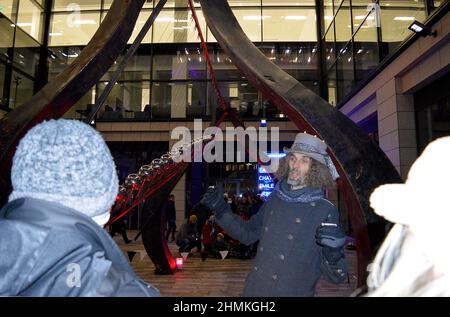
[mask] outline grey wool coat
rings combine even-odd
[[[247,222],[242,220],[239,216],[232,213],[228,204],[220,204],[214,211],[219,224],[230,236],[245,244],[251,244],[259,240],[259,244],[254,266],[248,275],[243,296],[250,296],[278,297],[289,296],[314,296],[316,284],[323,272],[330,281],[336,282],[335,276],[330,276],[338,269],[345,272],[347,268],[345,260],[339,261],[339,267],[327,267],[328,263],[322,256],[321,247],[316,243],[315,232],[322,222],[328,222],[339,223],[339,214],[334,205],[324,198],[323,191],[319,189],[305,188],[298,190],[291,190],[284,180],[277,184],[274,191],[258,212]]]
[[[138,278],[129,265],[124,255],[106,231],[97,224],[90,218],[79,212],[59,204],[37,199],[22,198],[11,201],[0,212],[0,296],[126,296],[159,296],[159,291]]]

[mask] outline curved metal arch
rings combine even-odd
[[[343,188],[347,188],[346,202],[358,244],[358,269],[359,285],[363,283],[366,266],[371,258],[373,250],[384,236],[385,220],[375,214],[369,206],[368,198],[373,189],[382,184],[389,183],[401,183],[402,179],[382,150],[375,144],[348,118],[265,57],[261,52],[247,37],[240,26],[226,0],[199,0],[208,25],[217,41],[232,60],[234,65],[244,74],[252,85],[259,90],[273,103],[295,123],[299,130],[320,136],[329,146],[329,153],[335,163],[341,177],[340,184]]]

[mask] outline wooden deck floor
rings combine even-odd
[[[143,246],[140,240],[127,245],[124,244],[120,235],[114,238],[126,255],[128,250],[137,252],[131,263],[131,265],[137,274],[143,279],[159,289],[162,296],[175,297],[203,297],[207,296],[224,297],[241,297],[246,277],[253,265],[253,260],[243,260],[232,258],[226,258],[225,260],[208,258],[205,262],[202,261],[199,253],[194,252],[194,255],[188,257],[184,264],[183,270],[171,275],[154,275],[154,266],[146,254]],[[355,251],[348,251],[347,249],[346,253],[350,268],[349,283],[345,283],[338,286],[321,279],[317,288],[316,296],[321,297],[327,297],[331,296],[336,297],[348,296],[356,289],[356,256]],[[174,257],[179,257],[177,247],[174,243],[168,243]],[[130,231],[128,235],[130,239],[135,237],[136,231]]]

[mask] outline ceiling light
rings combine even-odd
[[[285,20],[297,20],[295,21],[301,20],[305,20],[308,18],[305,16],[287,16],[286,15]]]
[[[416,19],[413,17],[406,17],[398,16],[400,17],[395,17],[394,20],[397,21],[413,21]]]
[[[245,16],[244,15],[243,20],[258,20],[271,18],[271,16]]]

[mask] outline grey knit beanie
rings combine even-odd
[[[9,201],[24,197],[30,197],[58,203],[78,211],[90,217],[100,225],[104,225],[109,220],[109,210],[113,204],[118,192],[118,179],[114,162],[107,146],[101,135],[94,129],[86,124],[75,120],[57,119],[41,123],[32,128],[21,140],[14,155],[11,176],[13,190],[9,197]]]

